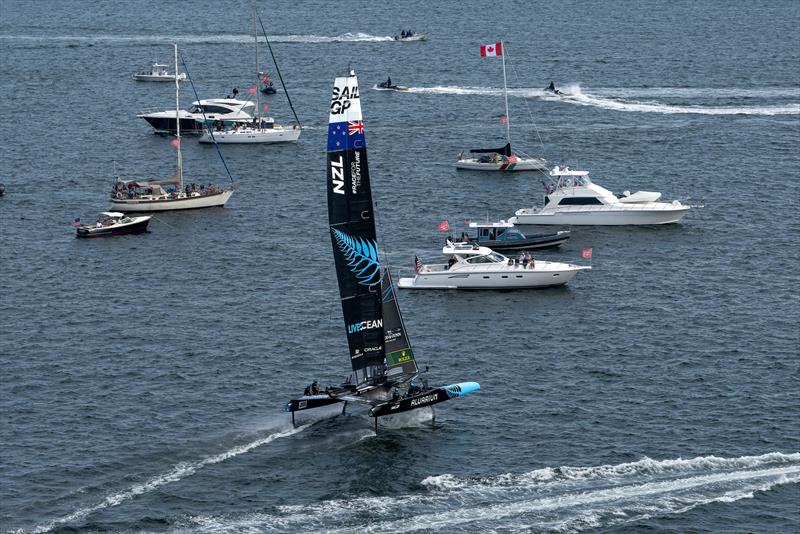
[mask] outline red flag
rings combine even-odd
[[[500,119],[500,123],[504,125],[508,124],[508,117],[505,115],[501,115],[499,121]]]
[[[465,219],[464,221],[464,225],[469,225],[471,221],[469,219]]]
[[[591,248],[587,248],[583,249],[582,254],[582,258],[587,260],[591,260],[592,258],[592,253],[593,249],[590,247]]]
[[[497,57],[503,55],[502,42],[498,42],[493,45],[481,45],[480,50],[481,57]]]
[[[256,94],[257,90],[257,88],[255,87],[252,87],[248,88],[248,93],[251,94]]]
[[[172,139],[171,139],[169,143],[173,148],[179,148],[180,144],[180,138],[176,137]]]
[[[270,105],[268,104],[264,104],[263,106],[263,110],[264,112],[268,112],[270,108]]]
[[[450,230],[450,226],[448,220],[443,220],[445,221],[440,222],[438,226],[438,231],[443,232],[449,232]]]

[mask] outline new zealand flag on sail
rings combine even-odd
[[[328,142],[327,151],[330,152],[352,149],[366,148],[364,132],[364,126],[361,120],[347,121],[332,123],[329,124],[328,133]]]

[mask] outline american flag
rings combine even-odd
[[[174,148],[178,148],[180,145],[180,138],[175,137],[175,138],[171,139],[169,144]]]
[[[415,257],[415,268],[414,266],[415,273],[419,274],[422,271],[423,265],[422,261],[416,256]]]
[[[440,222],[438,226],[438,230],[441,232],[449,232],[450,230],[450,226],[448,220],[443,220],[445,221]]]
[[[501,125],[502,124],[504,125],[508,124],[508,117],[505,115],[501,115],[499,120]]]
[[[357,121],[348,121],[348,134],[353,135],[357,133],[362,134],[364,133],[364,129],[363,122],[359,120]]]
[[[80,217],[76,217],[75,219],[69,222],[70,225],[77,228],[81,226],[80,219]]]
[[[594,250],[590,247],[591,248],[584,248],[582,252],[582,258],[587,260],[591,260],[592,258],[592,250]]]

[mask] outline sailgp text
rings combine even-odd
[[[344,186],[343,163],[342,157],[340,154],[338,161],[330,160],[331,178],[333,186],[333,193],[344,195]]]
[[[340,90],[340,87],[334,86],[330,109],[332,115],[339,115],[345,112],[352,104],[351,99],[358,99],[359,97],[357,85],[351,88],[346,86]]]

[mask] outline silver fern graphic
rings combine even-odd
[[[377,245],[374,240],[372,241],[358,237],[349,235],[332,227],[332,231],[337,244],[342,252],[350,270],[355,274],[359,284],[371,287],[380,283],[380,266]]]

